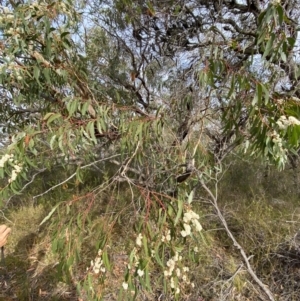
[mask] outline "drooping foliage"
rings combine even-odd
[[[97,165],[108,179],[101,184],[99,190],[126,182],[131,189],[133,204],[137,198],[143,200],[143,215],[149,223],[147,227],[138,219],[136,248],[132,252],[125,284],[137,293],[133,278],[145,276],[141,281],[143,286],[151,291],[150,268],[153,261],[164,271],[165,287],[173,274],[183,248],[192,228],[200,231],[199,217],[190,207],[199,185],[219,169],[223,159],[234,150],[244,150],[255,156],[260,155],[283,169],[290,153],[297,154],[300,133],[299,90],[300,67],[297,53],[299,49],[298,22],[300,10],[298,1],[180,1],[139,1],[121,0],[80,2],[62,1],[2,3],[0,22],[0,93],[0,120],[5,153],[0,160],[0,174],[3,179],[1,191],[3,197],[20,192],[35,172],[76,165],[68,179],[84,182],[82,171]],[[179,295],[179,275],[168,290]],[[167,253],[169,261],[163,261]]]

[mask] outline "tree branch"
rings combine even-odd
[[[255,273],[251,266],[249,262],[249,258],[242,247],[238,242],[230,230],[226,221],[218,205],[217,195],[217,191],[215,195],[214,195],[204,182],[204,181],[200,173],[198,171],[198,175],[199,181],[202,186],[208,194],[209,195],[211,200],[210,200],[217,213],[218,217],[223,225],[227,234],[232,241],[234,245],[239,251],[246,265],[247,269],[249,273],[253,279],[260,287],[268,297],[270,301],[275,301],[275,300],[272,293],[268,288],[258,277]],[[218,184],[217,182],[216,185]]]
[[[44,192],[35,196],[33,196],[33,199],[35,199],[44,195],[48,193],[58,187],[66,183],[74,177],[76,176],[76,172],[69,177],[63,181],[53,186]],[[95,161],[80,167],[79,169],[84,169],[93,165],[100,162],[107,160],[109,160],[116,157],[120,156],[120,154],[118,154],[105,158]]]

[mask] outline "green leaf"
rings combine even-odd
[[[50,144],[50,149],[53,150],[54,148],[54,144],[56,140],[57,136],[55,135],[53,135],[50,140],[49,146]]]
[[[147,254],[147,257],[149,255],[148,244],[147,243],[147,239],[145,235],[144,234],[142,239],[144,248],[145,254]]]
[[[286,52],[281,51],[280,53],[281,59],[285,62],[287,62],[287,57],[285,53]]]
[[[260,105],[262,100],[262,87],[261,83],[257,83],[256,86],[256,92],[252,101],[252,106],[256,105],[256,104]]]
[[[183,203],[184,203],[180,198],[179,200],[178,198],[177,203],[178,208],[176,217],[174,221],[174,226],[176,226],[178,222],[181,218],[183,209]]]
[[[62,38],[70,34],[70,32],[64,32],[61,34],[61,38]]]
[[[78,104],[78,99],[73,99],[67,103],[67,107],[66,105],[69,115],[69,117],[73,116],[73,115],[77,110],[78,112],[78,108],[79,102]]]
[[[45,121],[51,116],[55,113],[52,112],[50,112],[46,114],[43,119]]]
[[[39,227],[43,225],[44,223],[50,219],[60,205],[62,203],[58,203],[49,213],[42,221],[39,225]]]
[[[265,100],[264,102],[266,105],[269,101],[269,90],[264,86],[266,85],[261,84],[262,90],[264,94],[264,98]]]
[[[102,259],[105,266],[108,271],[112,270],[111,269],[111,267],[107,251],[105,251],[107,250],[103,251],[102,255]]]
[[[76,172],[76,178],[80,183],[84,183],[84,182],[81,176],[81,170],[80,166],[78,166]]]
[[[268,56],[270,52],[273,47],[274,42],[275,38],[275,35],[276,34],[272,33],[270,38],[267,43],[263,56],[263,60],[264,59]]]
[[[50,74],[50,69],[48,68],[44,68],[43,71],[43,75],[44,75],[48,85],[49,84],[51,83]]]
[[[280,4],[276,6],[278,7],[276,7],[279,19],[279,25],[282,25],[284,17],[284,11],[281,5]]]
[[[55,120],[59,118],[61,118],[61,114],[59,113],[52,113],[52,114],[47,120],[47,124],[49,127],[50,123],[51,123]]]
[[[57,239],[53,239],[52,244],[52,248],[51,248],[54,253],[58,250],[58,240]]]
[[[291,48],[292,47],[293,48],[295,44],[296,41],[295,38],[291,37],[288,37],[287,40]]]
[[[40,69],[36,66],[34,66],[34,74],[33,72],[34,76],[34,77],[37,81],[39,83]]]
[[[150,273],[148,267],[146,266],[144,270],[145,272],[145,279],[147,290],[147,291],[151,293],[152,291],[152,289],[150,279]]]
[[[154,256],[158,264],[162,267],[164,267],[164,265],[159,255],[159,250],[160,244],[158,244],[155,248]]]
[[[97,140],[95,136],[95,121],[89,121],[86,128],[87,134],[88,132],[90,136],[94,143],[97,143]]]
[[[89,102],[85,102],[82,106],[81,110],[81,114],[84,115],[86,114],[89,104]]]

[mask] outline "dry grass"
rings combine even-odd
[[[58,254],[52,251],[52,238],[68,226],[69,220],[63,209],[59,213],[60,222],[56,214],[43,228],[39,229],[39,223],[50,210],[41,205],[25,205],[7,212],[7,216],[12,222],[13,231],[6,249],[6,266],[1,268],[0,282],[1,288],[0,300],[37,301],[55,300],[86,301],[94,301],[102,299],[107,301],[122,300],[118,296],[128,261],[128,253],[132,248],[134,235],[133,226],[137,215],[133,214],[134,209],[130,199],[130,190],[116,193],[106,194],[94,198],[89,195],[79,198],[79,195],[64,197],[73,200],[71,214],[80,212],[85,218],[85,222],[81,229],[83,238],[78,237],[78,224],[69,228],[69,236],[78,238],[79,244],[72,245],[71,252],[79,246],[81,256],[70,273],[70,281],[61,273],[59,264],[62,260]],[[258,275],[280,301],[300,300],[299,274],[300,270],[300,248],[293,238],[297,231],[300,220],[300,207],[294,194],[280,192],[278,197],[265,191],[273,191],[261,181],[253,182],[253,175],[248,167],[248,180],[242,179],[233,189],[232,183],[225,178],[221,188],[220,205],[232,232],[251,258],[250,262]],[[216,301],[229,300],[244,301],[267,300],[251,279],[237,251],[232,245],[211,207],[207,203],[200,201],[197,205],[205,231],[203,232],[204,240],[199,246],[199,256],[195,262],[190,262],[191,279],[195,284],[195,290],[187,290],[180,300],[197,301]],[[83,283],[88,277],[87,269],[97,253],[97,249],[103,241],[110,258],[111,268],[101,280],[98,275],[91,278],[95,292],[93,300],[81,288],[82,296],[78,295],[76,289],[78,282]],[[153,291],[149,293],[141,288],[136,300],[160,300],[169,301],[173,300],[172,296],[165,295],[157,279],[161,276],[154,269],[151,274]],[[275,172],[270,183],[276,182]],[[288,178],[282,180],[287,186]],[[249,181],[255,183],[249,186]]]

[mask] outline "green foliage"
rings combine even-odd
[[[4,6],[0,21],[0,90],[1,96],[0,117],[4,140],[3,153],[0,159],[1,197],[5,199],[23,193],[26,188],[46,180],[46,187],[35,193],[35,200],[53,191],[57,201],[47,204],[50,208],[42,221],[41,227],[53,222],[52,251],[60,257],[59,269],[61,279],[72,282],[75,268],[81,263],[81,255],[85,249],[85,239],[91,236],[96,205],[110,191],[115,199],[119,190],[128,192],[117,212],[104,221],[114,224],[123,219],[126,206],[131,206],[134,216],[130,222],[134,232],[130,246],[129,260],[120,289],[120,298],[137,299],[140,288],[154,297],[153,283],[162,287],[164,292],[178,300],[193,289],[187,274],[187,262],[196,262],[199,256],[194,251],[204,240],[199,215],[191,209],[202,181],[209,184],[223,170],[222,161],[236,149],[248,152],[254,157],[259,156],[283,170],[291,154],[297,155],[300,131],[299,98],[299,67],[292,54],[296,43],[296,24],[293,19],[300,9],[296,6],[293,10],[275,0],[267,4],[244,4],[210,1],[198,3],[153,1],[142,6],[138,1],[118,1],[77,3],[72,1],[11,3]],[[97,238],[93,263],[76,288],[90,300],[102,296],[107,279],[103,270],[110,270],[112,265],[109,252],[111,241],[109,230],[102,223]],[[70,194],[83,186],[89,188],[86,207]]]

